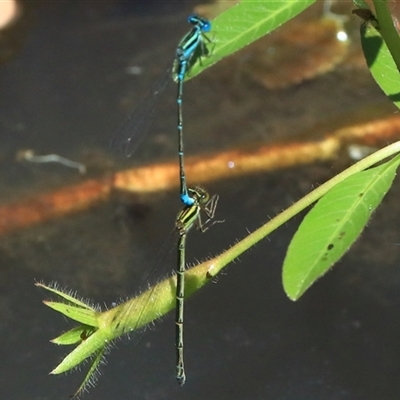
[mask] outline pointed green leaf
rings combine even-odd
[[[64,299],[68,302],[89,310],[96,311],[96,309],[95,309],[88,304],[76,298],[76,294],[73,292],[66,293],[66,292],[56,288],[56,287],[47,286],[47,285],[37,282],[39,283],[35,283],[35,286],[40,287],[55,294],[60,297]]]
[[[60,345],[70,345],[75,344],[83,340],[81,338],[82,330],[83,332],[82,326],[77,326],[79,327],[75,327],[59,336],[56,338],[51,340],[52,343]]]
[[[62,361],[50,374],[60,374],[65,372],[75,367],[82,362],[91,356],[104,349],[110,341],[110,333],[108,330],[104,330],[99,329],[88,337],[87,339],[82,341],[76,348],[65,357]]]
[[[363,24],[361,27],[361,39],[363,51],[369,68],[375,80],[383,91],[398,108],[400,108],[400,75],[396,65],[386,45],[378,31],[369,24]]]
[[[81,325],[76,327],[75,327],[59,336],[56,338],[51,340],[52,343],[59,345],[70,345],[75,344],[87,339],[90,335],[94,333],[97,329],[91,326]]]
[[[189,78],[191,78],[215,63],[260,38],[275,29],[301,12],[317,0],[304,0],[300,1],[296,0],[275,1],[267,0],[242,0],[218,16],[212,22],[212,26],[211,33],[206,35],[214,42],[208,46],[211,53],[209,57],[204,57],[195,64],[190,70]]]
[[[95,327],[99,326],[98,325],[98,312],[91,309],[84,309],[77,307],[73,305],[61,303],[60,302],[44,301],[44,304],[53,309],[61,313],[70,318],[83,324]]]
[[[104,353],[106,349],[102,348],[95,356],[91,366],[81,385],[80,385],[78,389],[72,397],[74,397],[78,396],[89,386],[94,386],[96,380],[96,375],[98,372],[98,367],[102,360]]]
[[[303,220],[288,249],[283,268],[283,282],[284,288],[289,298],[296,300],[320,277],[336,262],[340,259],[358,237],[367,223],[372,213],[380,203],[382,199],[389,189],[395,176],[397,168],[400,162],[400,158],[396,157],[392,160],[379,166],[358,173],[351,176],[337,185],[323,197],[318,202]]]

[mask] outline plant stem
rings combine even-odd
[[[81,322],[82,309],[92,311],[95,321],[90,322],[86,313],[84,321],[95,328],[93,333],[80,343],[51,373],[56,374],[62,373],[74,367],[93,354],[99,354],[104,351],[105,346],[119,336],[140,328],[170,311],[175,307],[175,296],[176,280],[173,276],[154,286],[140,295],[104,312],[98,312],[66,294],[54,288],[39,285],[69,301],[71,304],[47,302],[47,305],[69,317],[72,315],[72,311],[78,313],[79,318],[73,318]],[[264,225],[218,256],[186,271],[185,276],[185,297],[189,296],[206,284],[227,265],[272,232],[316,201],[338,184],[352,175],[362,171],[383,160],[395,154],[400,152],[400,140],[378,151],[358,162],[317,188]],[[80,326],[78,332],[74,334],[75,339],[85,330],[85,326]],[[62,342],[64,334],[60,337],[52,341],[59,344],[67,344]]]
[[[316,201],[338,184],[354,174],[362,171],[383,160],[388,157],[400,152],[400,140],[384,148],[361,160],[337,175],[308,194],[274,218],[223,253],[211,260],[207,262],[209,264],[207,273],[208,277],[212,277],[218,274],[222,268],[253,246],[259,241],[265,237]]]
[[[379,24],[379,31],[389,50],[396,64],[397,68],[400,73],[400,38],[398,33],[393,23],[392,17],[390,11],[388,7],[388,0],[373,0],[374,5],[377,19]]]

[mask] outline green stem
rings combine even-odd
[[[176,278],[172,276],[156,285],[140,295],[104,312],[99,312],[55,288],[40,286],[57,294],[68,303],[62,302],[58,303],[48,302],[46,304],[67,316],[86,324],[75,328],[52,341],[59,344],[71,344],[81,342],[51,373],[56,374],[62,373],[74,367],[93,354],[99,354],[104,351],[105,346],[119,336],[140,328],[170,311],[175,307]],[[395,154],[400,152],[400,140],[376,152],[353,165],[313,191],[223,253],[216,257],[185,271],[185,297],[189,296],[206,284],[224,267],[279,227],[296,215],[315,202],[335,186],[352,175],[362,171],[383,160]],[[87,324],[95,328],[87,335],[88,329]],[[82,339],[83,332],[88,338]]]
[[[400,73],[400,38],[398,33],[393,23],[392,17],[388,5],[388,0],[373,0],[374,5],[377,19],[379,24],[379,31],[389,50],[394,60]]]
[[[337,175],[308,194],[274,218],[223,253],[213,259],[208,261],[209,265],[207,274],[210,277],[217,275],[220,271],[224,267],[279,227],[287,222],[293,217],[318,200],[335,186],[349,177],[354,174],[364,170],[392,155],[400,152],[400,140],[374,153],[358,162]]]

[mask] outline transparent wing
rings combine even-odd
[[[112,139],[110,144],[112,149],[114,149],[122,154],[126,157],[130,157],[135,152],[142,142],[146,134],[150,128],[154,119],[155,112],[157,104],[162,97],[162,94],[169,83],[172,81],[171,70],[167,69],[155,83],[148,94],[139,103],[122,125]]]

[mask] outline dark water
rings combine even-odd
[[[148,331],[136,346],[123,339],[111,353],[99,383],[85,398],[108,399],[274,399],[281,400],[338,399],[394,399],[400,392],[400,318],[398,310],[400,294],[398,208],[399,187],[396,183],[357,244],[343,260],[296,304],[285,298],[281,283],[281,267],[287,245],[301,218],[290,222],[227,269],[215,284],[210,284],[187,302],[185,331],[187,384],[181,389],[175,381],[174,323],[172,314]],[[150,160],[167,159],[175,156],[175,130],[173,94],[162,103],[151,134],[129,162],[112,153],[107,145],[129,109],[136,104],[169,62],[171,45],[186,31],[185,18],[191,11],[191,2],[37,2],[26,8],[23,44],[16,56],[0,67],[0,175],[2,203],[86,179],[61,167],[15,163],[15,151],[29,147],[40,153],[57,153],[89,163],[89,176],[101,176],[113,169]],[[47,295],[34,287],[34,281],[58,282],[103,305],[134,294],[172,226],[179,204],[175,191],[143,199],[134,199],[116,194],[109,200],[82,213],[55,220],[0,239],[0,397],[4,399],[65,399],[78,387],[84,371],[57,377],[47,375],[68,351],[48,342],[70,326],[66,320],[40,303]],[[228,85],[220,79],[223,72],[211,69],[185,87],[185,136],[188,153],[232,147],[300,133],[326,119],[330,119],[386,101],[366,73],[353,79],[353,71],[337,71],[286,91],[270,93],[244,80]],[[208,186],[209,192],[219,192],[218,219],[226,219],[203,235],[191,233],[188,242],[188,259],[194,262],[222,251],[305,194],[312,186],[329,178],[344,165],[339,162],[223,182]],[[137,76],[126,73],[127,66],[142,66],[143,73]]]

